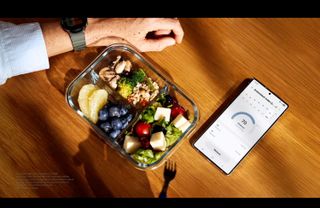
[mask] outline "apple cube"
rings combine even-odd
[[[165,134],[164,136],[163,132],[159,132],[152,134],[150,141],[150,143],[153,149],[156,150],[164,151],[166,149],[166,145]]]
[[[165,118],[166,123],[167,122],[171,121],[170,120],[171,109],[170,108],[158,107],[155,113],[154,118],[156,121],[162,119],[160,118]]]
[[[172,122],[173,125],[177,128],[183,132],[192,124],[181,114],[179,114]]]
[[[135,152],[140,146],[141,148],[141,144],[138,138],[132,136],[126,135],[125,138],[123,147],[126,152],[130,154]]]
[[[185,132],[187,128],[192,124],[187,120],[183,125],[178,128],[183,132]]]

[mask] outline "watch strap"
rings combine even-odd
[[[86,46],[85,35],[84,36],[84,31],[79,31],[81,32],[73,33],[69,33],[73,46],[73,47],[75,51],[79,51],[83,50]]]

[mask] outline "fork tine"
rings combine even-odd
[[[166,170],[169,170],[170,168],[170,161],[168,159],[166,162]]]
[[[176,163],[175,162],[171,160],[167,160],[165,163],[165,170],[168,171],[172,172],[176,172]]]
[[[165,165],[165,169],[168,170],[169,168],[169,164],[170,166],[169,161],[166,161]]]

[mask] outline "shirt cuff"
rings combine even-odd
[[[47,53],[46,47],[41,28],[39,23],[28,23],[24,24],[16,25],[10,23],[8,24],[0,24],[0,45],[1,43],[0,49],[3,54],[1,58],[3,59],[6,69],[2,70],[2,72],[7,71],[3,74],[8,78],[18,75],[37,71],[49,68],[49,61]],[[5,82],[5,79],[0,81]]]

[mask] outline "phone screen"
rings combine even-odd
[[[227,108],[210,126],[193,145],[195,147],[222,170],[227,174],[230,174],[233,170],[260,139],[284,112],[288,107],[288,105],[254,78],[247,86]]]

